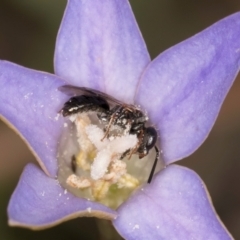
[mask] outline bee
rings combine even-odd
[[[88,112],[96,112],[98,119],[106,125],[105,134],[102,140],[109,135],[110,130],[112,126],[118,126],[126,132],[130,134],[136,135],[138,140],[138,144],[133,149],[129,149],[123,153],[120,159],[122,159],[128,155],[130,159],[133,154],[138,154],[139,160],[147,155],[154,146],[156,152],[156,156],[148,179],[148,183],[150,183],[154,174],[157,163],[159,159],[159,151],[156,145],[158,134],[154,127],[147,127],[144,125],[148,122],[148,118],[144,112],[138,107],[132,104],[127,104],[120,101],[107,94],[100,91],[84,87],[77,87],[69,85],[64,85],[60,87],[59,86],[59,90],[72,97],[66,102],[65,102],[61,112],[64,117],[72,115],[72,114]]]

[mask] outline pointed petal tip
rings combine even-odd
[[[163,171],[155,175],[151,184],[145,186],[137,192],[124,204],[118,209],[119,217],[112,222],[118,232],[125,238],[130,240],[139,239],[147,239],[150,235],[152,239],[233,239],[217,215],[212,205],[211,200],[204,184],[198,175],[193,171],[185,167],[174,165],[166,167]]]
[[[26,141],[30,148],[34,153],[45,172],[54,177],[56,176],[57,168],[57,162],[56,158],[57,154],[57,142],[60,135],[63,124],[63,122],[58,112],[62,105],[66,99],[66,96],[56,89],[65,82],[57,76],[47,73],[30,69],[5,61],[0,61],[0,87],[1,91],[0,98],[0,114],[11,126],[15,130],[19,133],[22,138]]]
[[[216,119],[222,104],[239,71],[240,61],[240,12],[237,13],[223,19],[190,38],[172,47],[161,54],[149,65],[144,74],[140,83],[136,97],[136,101],[144,107],[148,112],[150,118],[159,130],[164,161],[168,164],[186,157],[196,150],[203,142],[208,135]]]
[[[63,77],[71,84],[77,86],[83,86],[106,92],[122,101],[133,102],[133,98],[139,78],[147,64],[151,61],[145,44],[136,22],[128,0],[90,0],[86,1],[80,0],[72,0],[68,2],[57,38],[54,61],[55,69],[56,74]]]

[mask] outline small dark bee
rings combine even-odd
[[[155,146],[157,141],[158,135],[156,129],[153,127],[146,127],[145,125],[148,119],[146,115],[136,106],[131,104],[126,104],[102,92],[93,89],[82,87],[76,87],[69,85],[66,85],[59,87],[59,90],[71,96],[72,96],[64,105],[61,111],[63,117],[78,113],[88,112],[92,111],[97,113],[97,117],[98,117],[100,121],[106,124],[105,135],[103,138],[108,137],[110,130],[112,126],[118,126],[130,134],[136,135],[138,139],[138,143],[134,149],[130,149],[123,153],[121,159],[128,155],[130,159],[133,154],[138,154],[140,159],[146,156],[153,147],[155,147],[156,153],[156,157],[148,179],[148,183],[150,183],[154,174],[157,162],[159,158],[159,149]]]

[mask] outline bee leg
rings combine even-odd
[[[139,149],[140,143],[138,142],[134,148],[130,149],[132,151],[130,151],[128,160],[130,160],[133,154],[136,153],[137,153],[138,149]],[[142,157],[141,156],[141,158],[142,158]]]
[[[122,160],[124,158],[128,155],[129,155],[128,160],[130,160],[132,156],[132,154],[136,153],[138,149],[139,145],[138,143],[134,148],[126,150],[121,156],[120,159]]]
[[[108,137],[110,129],[114,119],[114,117],[111,117],[111,118],[106,129],[105,130],[105,134],[101,140],[102,141],[107,137]]]
[[[130,149],[127,150],[121,155],[120,160],[124,159],[129,153],[130,151]]]
[[[138,142],[135,147],[131,149],[131,151],[129,155],[129,160],[132,156],[132,154],[137,153],[139,149],[143,143],[143,140],[144,134],[142,130],[137,134]],[[142,158],[148,154],[145,154],[141,153],[140,155],[139,153],[139,158]]]
[[[122,109],[121,105],[120,107],[119,105],[117,108],[112,115],[111,114],[110,120],[107,126],[104,137],[100,140],[102,141],[107,137],[108,137],[110,129],[112,125],[116,120],[119,114],[119,111],[123,110]]]
[[[156,155],[153,166],[150,173],[148,180],[148,184],[150,184],[155,171],[155,170],[157,163],[158,159],[159,161],[159,150],[155,145]]]

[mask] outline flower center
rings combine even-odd
[[[131,193],[141,185],[147,182],[150,172],[152,168],[156,153],[152,151],[144,157],[139,160],[139,135],[130,133],[129,127],[123,128],[115,124],[110,125],[99,119],[96,112],[87,112],[70,115],[68,118],[67,116],[64,125],[64,130],[60,140],[58,156],[59,165],[58,178],[61,185],[77,196],[85,198],[93,201],[97,201],[111,208],[116,208],[126,200],[127,200]]]

